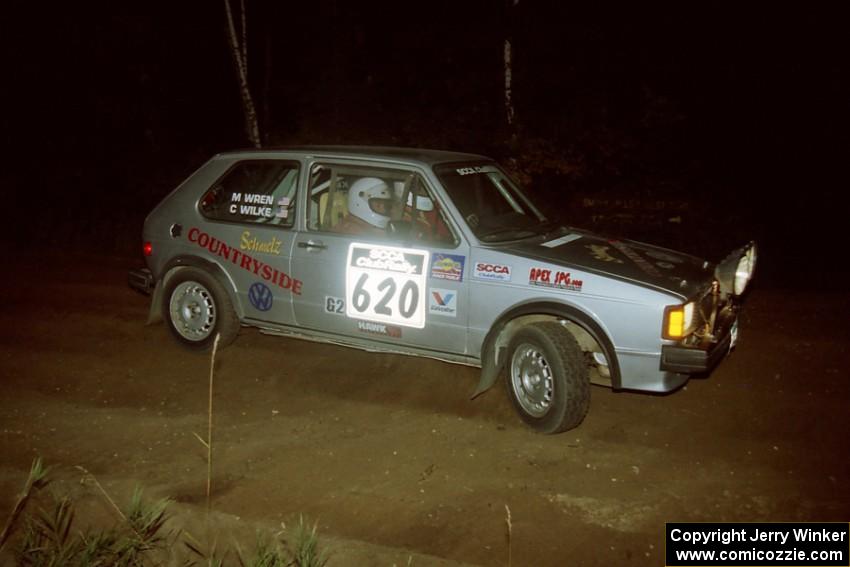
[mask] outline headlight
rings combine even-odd
[[[683,305],[669,306],[665,308],[662,334],[663,338],[676,340],[683,338],[694,331],[694,315],[695,305],[692,301],[688,303]]]
[[[753,242],[746,246],[734,251],[716,267],[715,276],[723,292],[727,294],[742,295],[753,275],[756,261],[756,244]]]
[[[733,291],[735,295],[741,295],[744,291],[749,281],[752,274],[749,257],[745,253],[738,262],[735,272],[733,287]]]

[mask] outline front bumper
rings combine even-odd
[[[719,339],[699,346],[669,345],[662,345],[660,366],[661,371],[685,374],[704,373],[709,372],[719,364],[734,347],[737,340],[737,309],[729,308],[721,313],[718,329],[722,330]]]
[[[154,288],[155,283],[151,271],[147,268],[140,268],[129,271],[128,275],[128,283],[131,288],[147,295],[151,294]]]
[[[719,342],[715,343],[708,349],[703,349],[695,347],[673,346],[667,345],[662,347],[660,369],[663,371],[689,374],[707,372],[711,371],[730,351],[731,339],[731,333],[727,333]]]

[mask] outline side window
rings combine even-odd
[[[298,163],[278,160],[252,160],[238,163],[232,168],[209,189],[200,200],[199,209],[205,217],[215,220],[233,222],[262,224],[285,227],[292,227],[295,217],[295,207],[299,168]]]
[[[414,172],[399,170],[316,164],[310,174],[308,209],[308,229],[335,233],[378,237],[393,241],[407,241],[429,243],[440,246],[453,247],[457,242],[444,213],[420,176]]]

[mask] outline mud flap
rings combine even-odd
[[[153,289],[151,296],[151,303],[147,320],[146,325],[151,325],[162,321],[162,311],[160,307],[162,292],[162,280],[158,280]]]
[[[498,379],[504,365],[502,353],[505,349],[499,349],[499,352],[494,352],[495,348],[492,343],[487,345],[483,354],[482,361],[481,373],[478,386],[469,399],[474,399],[492,387]]]

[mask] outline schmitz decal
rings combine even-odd
[[[429,295],[429,313],[453,317],[456,317],[457,309],[457,292],[452,290],[436,289],[432,288]]]
[[[571,274],[568,272],[538,268],[531,268],[529,275],[529,285],[554,288],[581,292],[583,285],[583,280],[572,279]]]
[[[245,230],[240,237],[240,249],[250,251],[267,253],[279,255],[281,250],[282,241],[274,236],[267,240],[260,240],[249,231]]]
[[[442,279],[454,281],[462,281],[464,267],[465,257],[460,255],[446,254],[438,253],[433,256],[431,264],[431,277],[437,279]]]
[[[507,265],[479,262],[474,265],[473,277],[479,279],[495,281],[511,281],[511,267]]]
[[[430,255],[429,251],[359,243],[352,243],[349,248],[346,267],[346,285],[345,312],[348,317],[370,321],[419,328],[425,327],[426,301],[426,270],[429,265]]]

